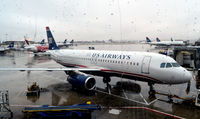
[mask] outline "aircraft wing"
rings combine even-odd
[[[63,68],[0,68],[0,71],[92,71],[90,72],[95,71],[101,71],[101,69],[89,68],[65,68],[61,67]]]

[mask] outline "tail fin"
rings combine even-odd
[[[29,45],[30,44],[28,40],[27,40],[25,36],[24,37],[26,46],[27,45]]]
[[[156,41],[159,42],[160,42],[160,40],[157,36]]]
[[[151,42],[151,41],[147,36],[146,38],[146,42]]]
[[[46,44],[45,43],[45,39],[44,39],[39,43],[42,45]]]
[[[59,48],[56,43],[50,30],[49,27],[46,27],[47,37],[49,45],[49,50],[55,50],[59,49]]]
[[[66,44],[67,40],[66,38],[63,43]]]
[[[72,45],[74,42],[73,38],[70,42]]]
[[[7,48],[13,48],[14,46],[14,41],[12,41]]]
[[[173,41],[172,37],[171,40],[172,41]]]

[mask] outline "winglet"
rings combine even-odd
[[[56,43],[53,36],[49,27],[47,25],[46,29],[47,37],[49,45],[49,50],[58,50],[59,48]]]

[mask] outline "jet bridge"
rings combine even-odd
[[[199,69],[200,67],[200,46],[174,46],[173,49],[174,53],[174,57],[173,58],[181,65],[185,67],[195,69]]]

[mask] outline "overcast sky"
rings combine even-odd
[[[70,40],[74,39],[79,41],[84,40],[106,40],[110,39],[117,40],[144,40],[147,35],[153,40],[157,37],[164,40],[170,40],[171,37],[175,39],[196,39],[200,38],[200,0],[0,0],[0,40],[22,40],[25,35],[32,40],[41,41],[44,37],[46,40],[46,34],[45,27],[48,25],[53,32],[54,38],[58,41],[62,41],[66,38]]]

